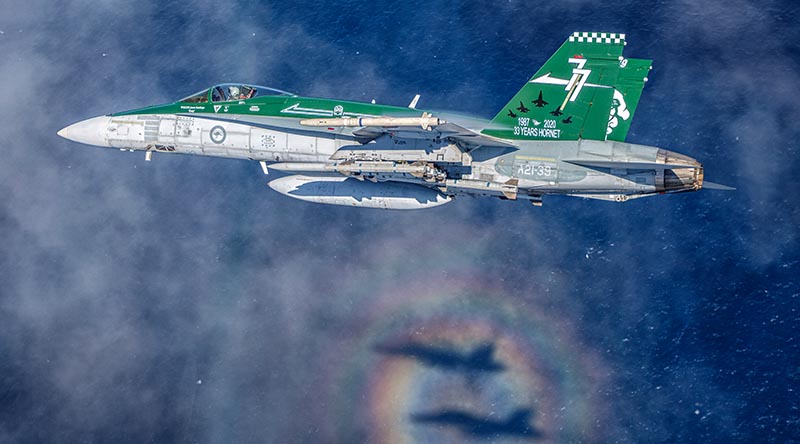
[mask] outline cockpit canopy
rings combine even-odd
[[[197,103],[216,102],[239,101],[250,99],[257,96],[294,96],[294,94],[273,88],[261,86],[253,85],[230,83],[226,83],[217,85],[184,98],[178,101],[184,103]]]

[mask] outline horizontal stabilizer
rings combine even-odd
[[[707,181],[703,181],[702,188],[719,190],[728,191],[733,191],[737,189],[729,186],[728,186]]]
[[[676,164],[671,164],[643,161],[616,161],[577,159],[567,159],[562,161],[564,162],[584,167],[595,168],[624,169],[641,170],[665,170],[683,168],[694,168],[698,165]]]

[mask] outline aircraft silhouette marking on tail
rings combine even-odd
[[[561,116],[563,113],[560,107],[559,107],[549,113],[552,115],[555,116]]]
[[[520,102],[520,106],[516,108],[519,111],[523,113],[527,113],[530,111],[529,108],[525,107],[524,103],[521,100]]]
[[[572,122],[572,116],[569,116],[561,121],[566,124],[571,124]]]
[[[532,413],[531,409],[524,408],[514,411],[506,420],[496,420],[489,417],[481,417],[462,410],[448,409],[436,412],[421,414],[411,414],[411,421],[416,424],[432,424],[452,427],[457,429],[463,434],[477,438],[508,436],[535,438],[541,438],[543,434],[530,424],[529,420]]]
[[[508,110],[508,116],[512,118],[517,118],[517,114],[515,114],[512,110]]]
[[[548,104],[548,102],[544,101],[542,95],[542,90],[540,90],[537,99],[532,101],[532,102],[536,107],[541,108]]]

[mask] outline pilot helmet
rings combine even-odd
[[[240,93],[240,91],[238,87],[234,86],[230,86],[229,88],[229,92],[231,97],[238,97]]]

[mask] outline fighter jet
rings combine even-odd
[[[317,203],[388,209],[416,209],[437,207],[464,195],[489,196],[507,200],[525,200],[541,206],[543,195],[566,195],[620,202],[635,198],[699,190],[704,184],[703,166],[693,158],[661,148],[625,142],[652,61],[622,57],[625,34],[581,32],[572,35],[491,121],[442,111],[421,111],[416,108],[418,96],[406,107],[300,96],[273,88],[240,83],[216,85],[169,104],[158,105],[91,118],[63,128],[57,134],[72,141],[127,151],[143,151],[147,161],[156,153],[179,153],[258,161],[264,174],[274,171],[289,174],[269,181],[269,187],[289,197]],[[539,105],[543,91],[560,102],[556,112],[584,116],[579,123],[565,124]],[[526,100],[538,105],[522,118],[510,110]]]
[[[388,355],[412,358],[430,367],[437,367],[449,370],[460,370],[470,372],[496,372],[504,370],[505,366],[493,358],[494,350],[494,344],[484,344],[465,354],[451,348],[435,347],[417,343],[407,343],[399,345],[379,345],[374,348],[377,352]]]
[[[563,123],[568,124],[572,123],[572,116],[568,116],[568,117],[562,120]]]
[[[532,101],[532,103],[534,103],[536,107],[541,108],[548,104],[548,102],[544,101],[542,95],[542,90],[540,90],[537,99]]]
[[[520,102],[520,106],[516,108],[519,111],[523,113],[527,113],[529,112],[529,108],[525,107],[524,103],[521,100]]]
[[[459,410],[446,410],[439,412],[424,414],[411,414],[412,423],[421,424],[432,424],[457,428],[461,433],[470,437],[479,438],[510,436],[533,438],[537,438],[543,435],[530,424],[529,420],[531,413],[531,409],[519,409],[514,412],[505,420],[496,420],[490,417],[481,417]]]

